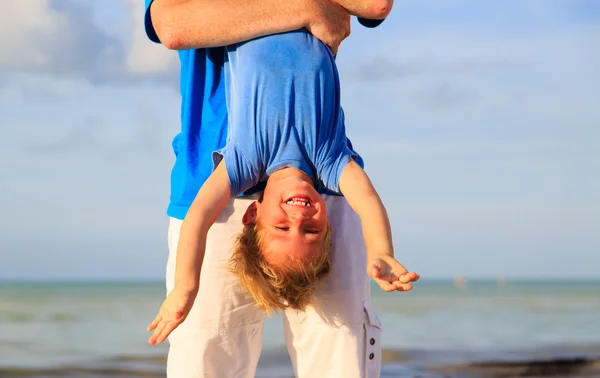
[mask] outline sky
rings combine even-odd
[[[389,18],[377,29],[362,28],[354,19],[352,34],[341,46],[338,57],[347,130],[391,216],[397,259],[426,278],[446,278],[461,274],[468,278],[600,278],[600,30],[600,2],[593,0],[508,0],[500,2],[469,0],[397,0]],[[176,53],[148,41],[143,30],[143,0],[23,0],[6,2],[0,15],[0,155],[0,279],[141,279],[162,280],[167,256],[167,215],[170,170],[174,159],[170,144],[179,127],[178,61]]]

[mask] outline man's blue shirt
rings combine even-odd
[[[181,113],[181,131],[173,140],[172,144],[176,159],[171,174],[171,190],[170,201],[167,211],[168,216],[180,219],[184,219],[188,209],[200,188],[212,172],[212,151],[225,145],[227,133],[227,114],[223,74],[224,48],[212,48],[208,49],[186,50],[178,50],[181,66],[180,71]],[[145,28],[148,36],[152,41],[160,43],[153,27],[149,9],[153,0],[146,0]]]

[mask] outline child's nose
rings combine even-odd
[[[308,220],[312,217],[308,214],[298,212],[294,214],[293,213],[292,218],[295,220],[300,222],[303,221]]]

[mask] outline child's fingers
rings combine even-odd
[[[409,283],[403,283],[399,281],[394,282],[395,290],[400,291],[408,291],[412,290],[413,286]]]
[[[416,282],[420,277],[419,275],[414,272],[409,272],[405,274],[402,274],[399,278],[399,282],[403,283]]]
[[[165,327],[157,339],[157,343],[162,344],[160,343],[164,342],[171,333],[181,322],[179,321],[170,321]]]
[[[154,345],[157,343],[158,339],[162,333],[166,326],[168,322],[164,321],[161,321],[157,326],[154,332],[148,341],[150,345]]]
[[[150,332],[155,329],[161,320],[162,318],[159,313],[159,315],[157,315],[153,321],[148,325],[147,330],[149,332]]]
[[[396,285],[387,281],[379,279],[377,279],[375,280],[382,290],[386,292],[390,292],[396,290]]]

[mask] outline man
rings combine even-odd
[[[225,145],[227,126],[227,113],[223,83],[223,46],[261,36],[305,28],[335,51],[349,32],[349,15],[345,8],[326,0],[253,0],[146,0],[146,30],[149,38],[179,52],[181,64],[182,129],[173,142],[176,161],[172,173],[171,199],[167,213],[171,218],[169,230],[169,260],[167,264],[167,291],[172,290],[175,265],[175,257],[181,223],[198,190],[212,171],[211,152]],[[287,311],[284,316],[286,342],[297,377],[378,377],[381,363],[380,323],[369,302],[370,293],[360,221],[343,197],[325,196],[332,228],[336,230],[332,255],[332,270],[315,295],[314,305],[305,312]],[[250,296],[240,288],[234,276],[226,270],[234,235],[242,229],[242,216],[253,196],[229,201],[227,208],[209,232],[198,297],[186,320],[169,338],[170,345],[167,373],[170,378],[203,377],[253,377],[260,354],[264,314],[254,305]],[[377,4],[367,8],[365,1],[353,0],[362,17],[383,19],[390,8]],[[163,341],[151,338],[151,343]],[[347,9],[353,8],[353,4],[345,5]]]

